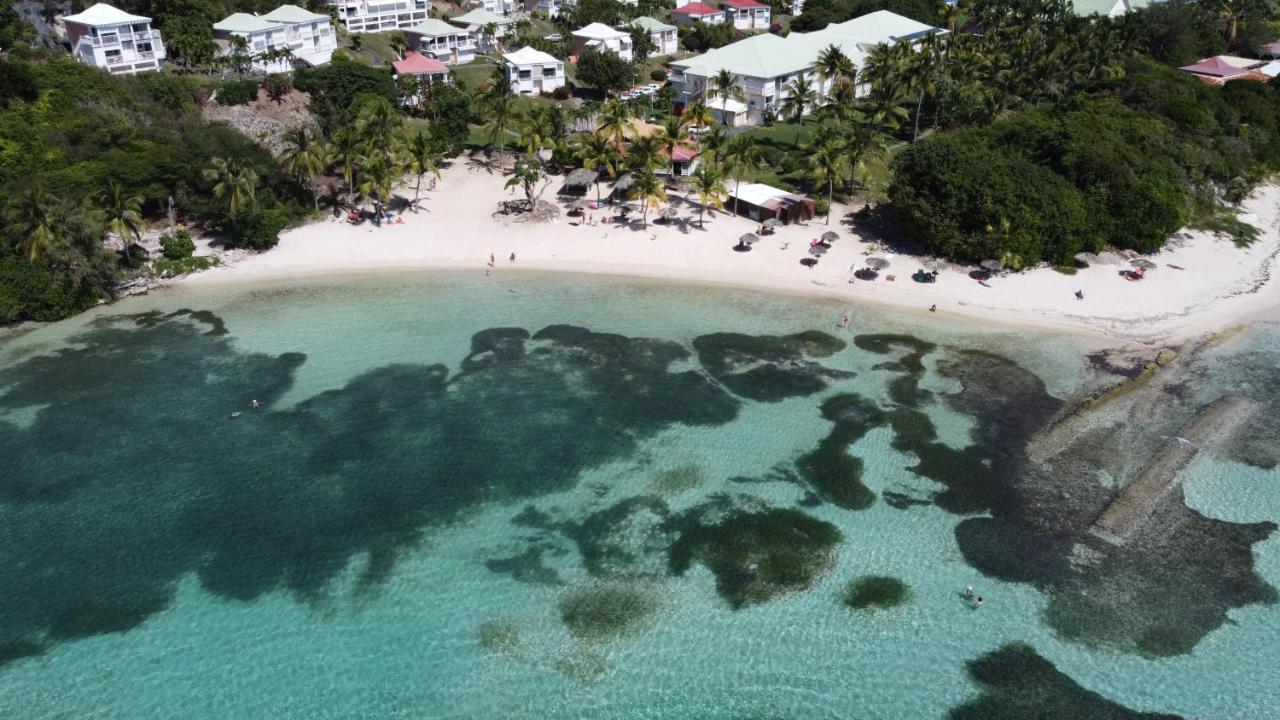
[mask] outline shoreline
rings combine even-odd
[[[502,176],[459,159],[444,170],[435,190],[423,192],[420,213],[404,212],[404,223],[354,226],[331,218],[286,231],[275,249],[230,260],[226,265],[168,282],[169,286],[202,287],[280,280],[423,271],[476,272],[480,280],[508,271],[575,274],[722,287],[845,301],[858,305],[1001,327],[1066,333],[1149,347],[1179,343],[1247,322],[1280,305],[1275,266],[1280,260],[1280,186],[1259,187],[1241,207],[1241,216],[1261,228],[1259,239],[1246,249],[1199,231],[1181,231],[1154,260],[1160,266],[1140,282],[1126,281],[1117,274],[1129,264],[1095,265],[1068,276],[1046,267],[994,278],[985,287],[956,269],[945,269],[933,285],[910,280],[922,259],[885,252],[840,222],[785,226],[760,240],[749,253],[731,249],[741,234],[757,231],[759,223],[722,212],[707,212],[705,230],[697,227],[697,203],[669,194],[681,215],[674,224],[619,225],[580,225],[563,213],[549,222],[512,222],[490,216],[498,201],[511,197],[502,187]],[[802,266],[810,239],[832,229],[841,237],[813,269]],[[888,259],[891,264],[878,280],[848,282],[850,271],[871,254]],[[554,188],[548,183],[542,198],[550,199]],[[1085,293],[1084,301],[1074,298],[1077,288]],[[850,210],[837,205],[838,218]]]

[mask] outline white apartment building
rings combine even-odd
[[[548,18],[553,18],[557,17],[563,7],[575,5],[577,0],[524,0],[524,6],[526,10],[532,12],[536,10]]]
[[[244,13],[235,13],[213,25],[214,35],[226,55],[235,51],[230,46],[231,37],[241,37],[245,42],[245,52],[251,59],[251,68],[257,72],[270,73],[288,71],[301,64],[316,66],[329,62],[336,47],[336,36],[328,16],[316,14],[295,5],[283,5],[271,12],[261,16]],[[263,57],[267,52],[287,49],[290,55],[277,58]]]
[[[151,18],[127,13],[104,3],[97,3],[80,13],[63,17],[73,56],[82,63],[106,69],[113,74],[129,74],[158,70],[165,57],[165,51],[159,31],[151,29]]]
[[[732,23],[736,29],[747,31],[768,31],[771,21],[770,7],[754,0],[724,0],[724,10],[727,21]]]
[[[449,23],[465,29],[471,36],[474,43],[482,51],[490,51],[499,46],[508,29],[515,21],[514,19],[493,13],[483,9],[478,8],[459,16],[449,19]],[[486,37],[485,29],[491,26],[495,29],[492,40]]]
[[[610,27],[601,23],[592,23],[570,33],[573,37],[572,46],[572,52],[575,56],[580,55],[588,48],[593,48],[599,51],[614,54],[625,60],[629,61],[633,60],[632,40],[629,32],[624,32]]]
[[[429,5],[428,0],[327,0],[328,4],[337,8],[338,17],[351,32],[374,32],[408,27],[428,18]]]
[[[456,64],[469,62],[475,58],[477,42],[468,31],[435,18],[430,18],[404,31],[411,48],[426,57],[438,60],[446,64]]]
[[[794,32],[784,38],[773,34],[758,34],[692,58],[671,62],[671,81],[677,88],[677,103],[701,101],[726,124],[732,126],[760,124],[767,112],[778,113],[788,93],[787,86],[795,78],[802,75],[808,78],[819,95],[826,95],[830,84],[819,79],[814,68],[819,54],[828,47],[836,46],[860,69],[871,49],[878,45],[895,43],[902,40],[915,42],[930,34],[944,31],[887,11],[878,11],[843,23],[831,24],[822,30],[809,33]],[[724,68],[734,76],[745,97],[745,101],[722,98],[713,93],[709,80]]]
[[[641,29],[649,33],[651,40],[656,48],[651,55],[671,55],[678,52],[678,38],[676,26],[663,23],[651,17],[641,17],[631,21],[630,26]]]
[[[512,89],[521,93],[549,93],[565,85],[565,71],[563,62],[553,56],[530,47],[526,47],[503,56]]]

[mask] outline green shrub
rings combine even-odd
[[[201,256],[191,256],[175,260],[167,259],[160,259],[154,262],[153,269],[156,276],[163,278],[169,278],[205,270],[218,264],[216,258]]]
[[[43,322],[60,320],[94,306],[101,295],[87,281],[51,269],[42,264],[26,260],[0,249],[0,323],[34,320]]]
[[[815,198],[815,214],[818,216],[824,216],[828,214],[830,209],[830,203],[825,196],[819,196]]]
[[[184,229],[176,231],[176,237],[166,234],[159,239],[165,258],[171,260],[179,260],[190,257],[194,254],[195,245],[188,231]]]
[[[665,82],[668,76],[667,71],[660,68],[656,68],[650,72],[650,79],[656,82]]]
[[[258,209],[242,211],[230,225],[228,235],[225,242],[228,247],[262,250],[273,248],[278,242],[280,232],[288,223],[278,209]]]
[[[255,100],[259,89],[259,81],[252,79],[244,80],[228,80],[223,82],[219,89],[217,97],[219,104],[226,105],[243,105]]]

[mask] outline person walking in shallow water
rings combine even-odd
[[[846,329],[850,326],[850,319],[847,313],[843,315],[842,322],[842,327]]]
[[[510,255],[509,260],[512,263],[514,263],[516,259],[516,255],[513,251]]]

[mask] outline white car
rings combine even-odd
[[[618,98],[622,101],[629,101],[634,99],[637,97],[636,93],[629,91],[622,93]]]
[[[634,89],[634,92],[638,94],[653,95],[657,93],[657,89],[651,86],[646,85],[646,86],[639,87]]]
[[[644,86],[650,93],[656,93],[660,91],[662,86],[660,83],[650,83]]]

